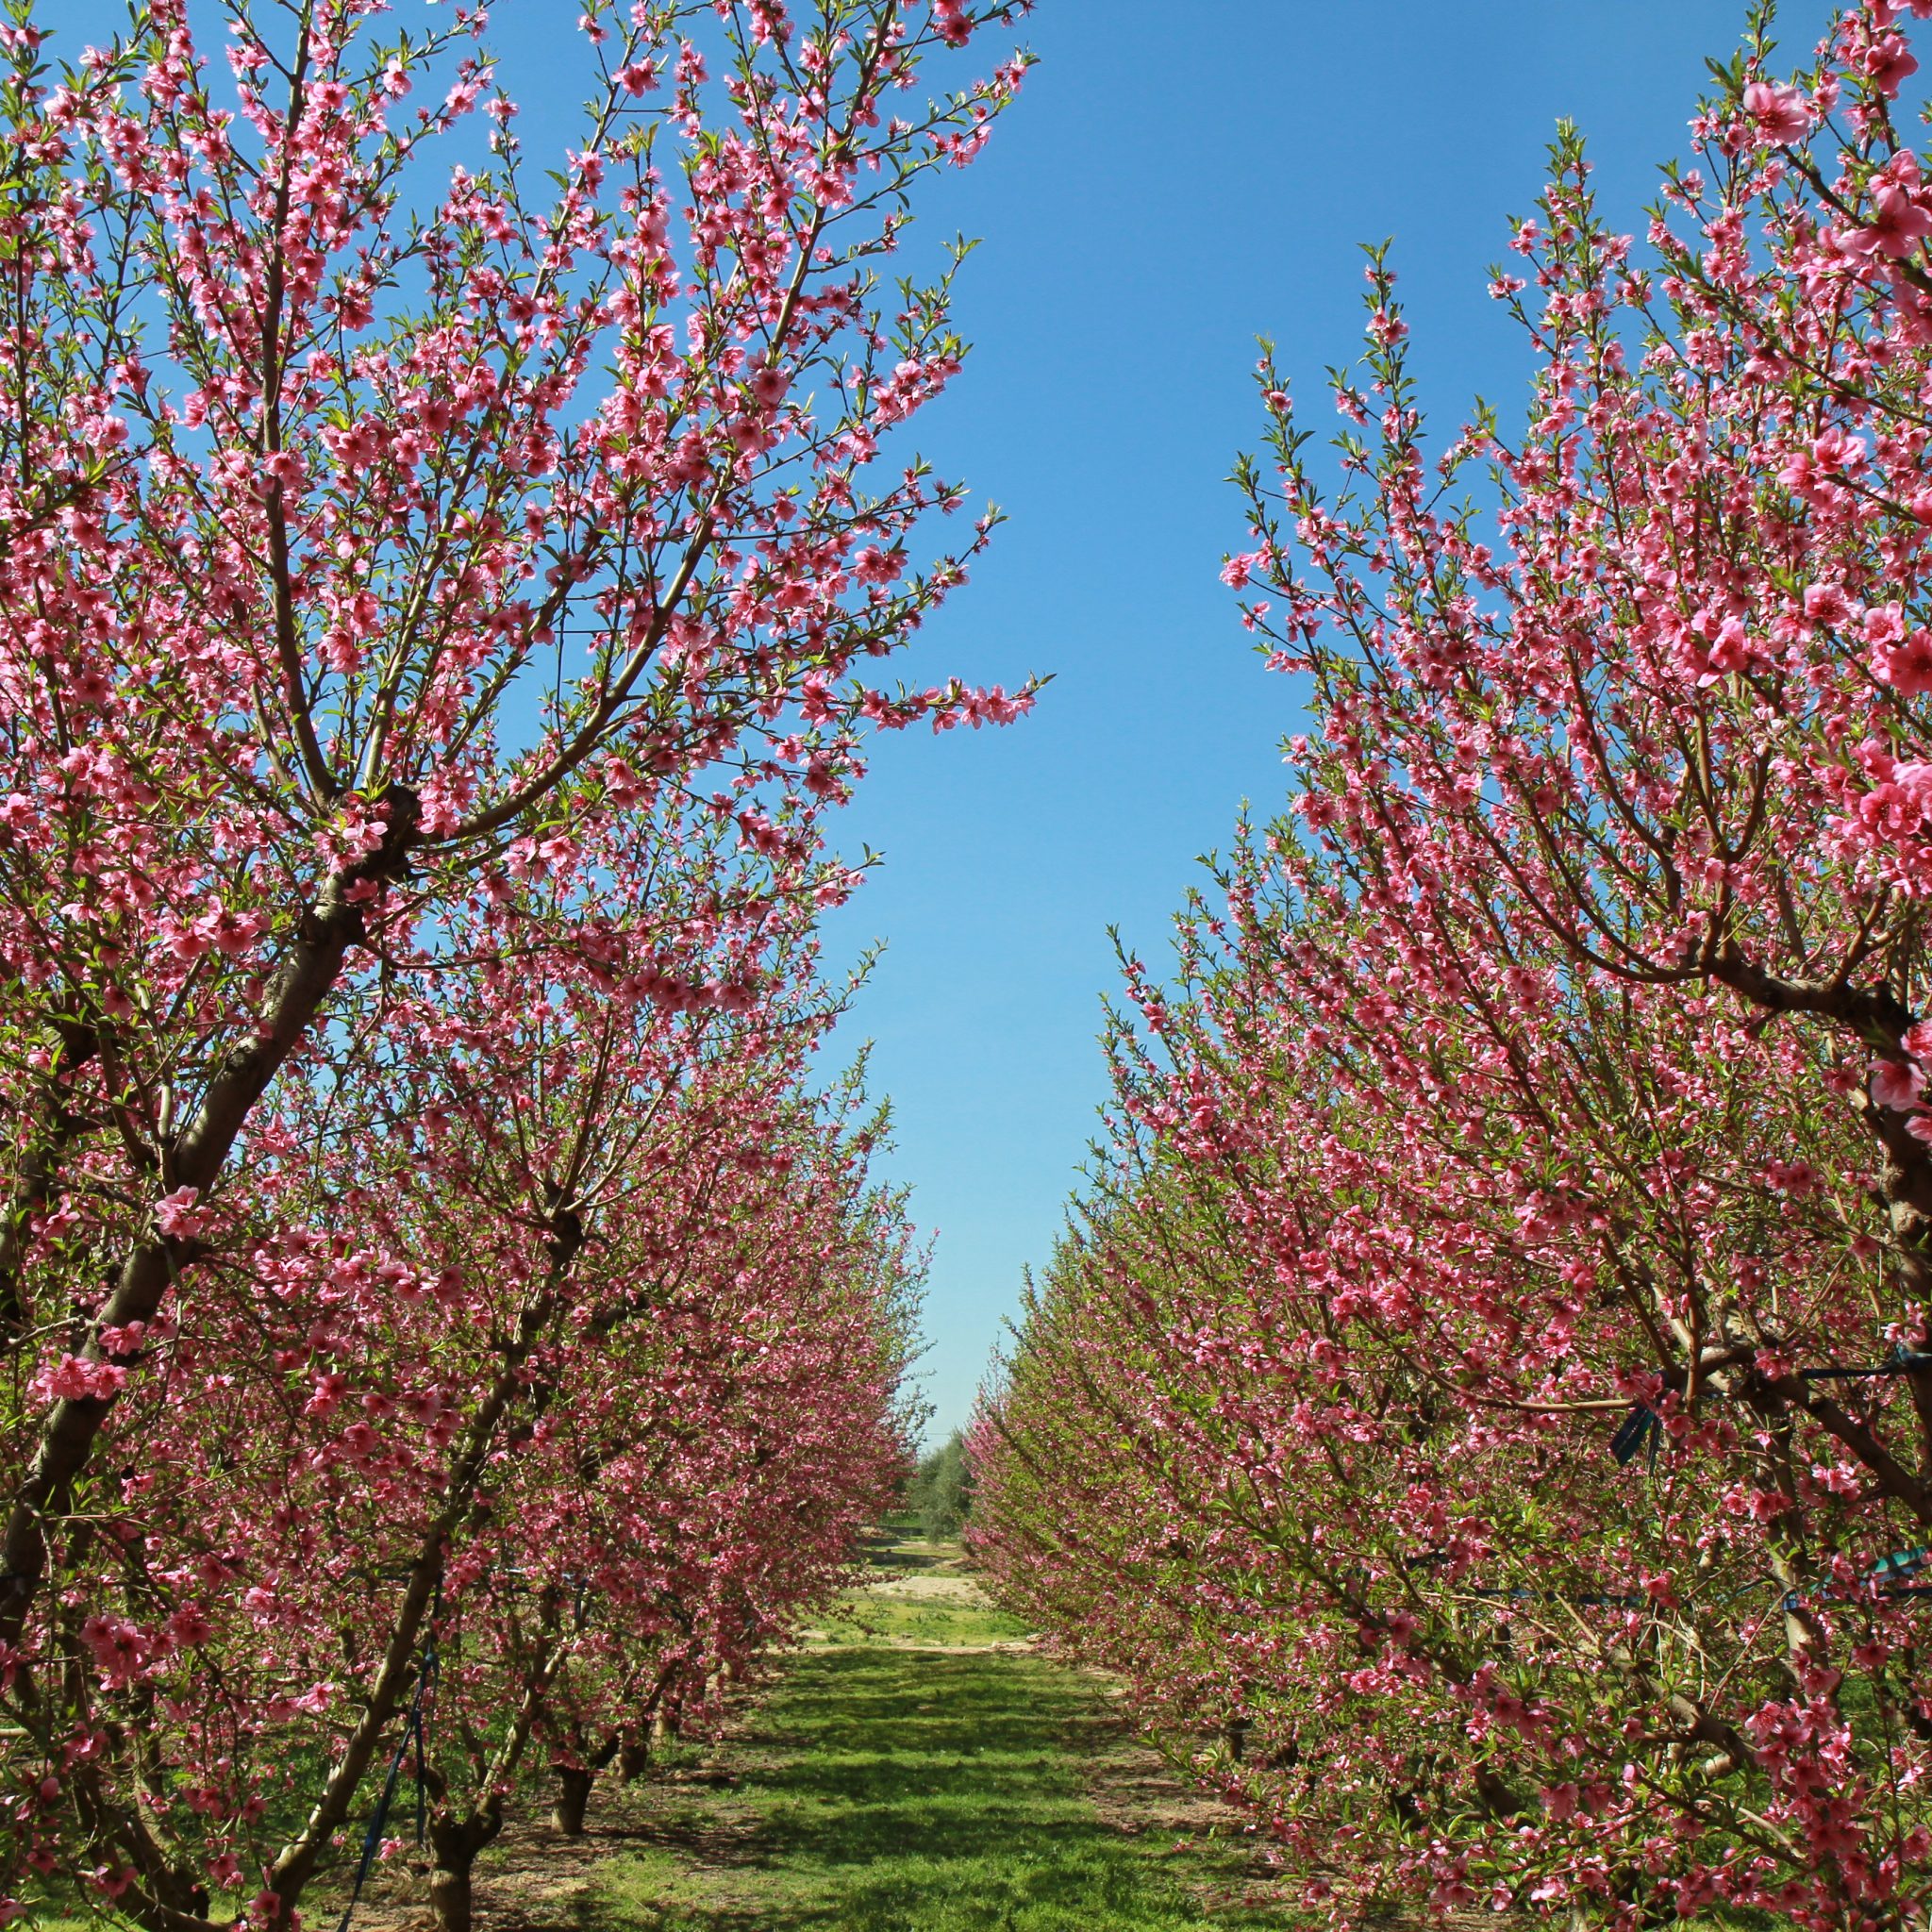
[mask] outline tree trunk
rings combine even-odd
[[[24,1258],[33,1218],[45,1205],[75,1130],[75,1120],[66,1104],[66,1079],[43,1097],[42,1116],[21,1159],[8,1209],[0,1222],[0,1341],[10,1348],[33,1324],[25,1291]],[[58,1074],[66,1076],[93,1058],[99,1047],[92,1028],[73,1021],[55,1019],[49,1024],[60,1039],[62,1050]]]
[[[497,1817],[491,1813],[453,1814],[441,1809],[429,1820],[429,1838],[434,1862],[428,1896],[436,1932],[473,1932],[474,1904],[473,1868],[477,1853],[496,1836]]]
[[[431,1878],[429,1897],[432,1915],[438,1932],[473,1932],[473,1855],[465,1851],[453,1855],[454,1863],[442,1863],[441,1854]]]
[[[497,1838],[503,1828],[505,1794],[511,1787],[544,1693],[565,1654],[559,1649],[531,1671],[525,1681],[525,1690],[502,1744],[480,1779],[480,1798],[460,1806],[451,1801],[447,1781],[431,1766],[426,1776],[436,1807],[428,1821],[428,1836],[434,1860],[429,1901],[437,1932],[473,1932],[473,1868],[477,1854]]]
[[[401,877],[421,815],[420,800],[405,787],[391,786],[384,796],[389,820],[380,846],[328,881],[273,980],[248,1042],[232,1045],[212,1073],[192,1116],[172,1149],[174,1182],[210,1191],[219,1178],[250,1114],[287,1059],[308,1038],[343,970],[348,953],[364,939],[361,908],[351,892],[362,883]],[[50,1408],[29,1464],[17,1479],[0,1549],[0,1645],[17,1645],[42,1590],[49,1558],[44,1524],[63,1517],[117,1398],[91,1395],[63,1397]],[[154,1320],[178,1272],[194,1255],[192,1244],[158,1233],[135,1239],[119,1269],[113,1290],[97,1311],[81,1353],[88,1360],[108,1360],[100,1338],[104,1328]]]
[[[559,1833],[570,1838],[582,1837],[585,1827],[585,1815],[596,1774],[592,1771],[574,1767],[557,1766],[558,1788],[553,1808],[553,1823]]]
[[[650,1744],[645,1737],[625,1740],[620,1749],[617,1763],[620,1778],[626,1783],[636,1782],[649,1772],[651,1758]]]

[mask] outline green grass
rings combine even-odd
[[[675,1743],[658,1753],[651,1781],[605,1793],[621,1822],[603,1841],[625,1847],[587,1860],[575,1904],[561,1907],[555,1891],[514,1890],[545,1863],[506,1838],[484,1854],[478,1888],[509,1927],[576,1927],[576,1932],[1255,1932],[1297,1922],[1251,1901],[1272,1895],[1241,1841],[1174,1836],[1192,1810],[1155,1776],[1153,1756],[1134,1743],[1094,1683],[1024,1648],[990,1649],[1026,1633],[971,1589],[957,1546],[924,1543],[907,1524],[886,1525],[867,1551],[877,1588],[854,1591],[726,1744]],[[419,1918],[422,1894],[391,1871],[366,1905],[373,1924]],[[31,1932],[133,1932],[117,1924],[58,1920],[55,1903]],[[344,1901],[322,1886],[304,1917],[325,1926]]]
[[[919,1645],[944,1648],[1010,1642],[1030,1635],[1024,1623],[986,1602],[967,1576],[958,1543],[931,1543],[919,1537],[915,1524],[901,1520],[888,1524],[867,1541],[866,1555],[873,1575],[872,1587],[848,1591],[810,1635],[812,1643],[837,1645],[870,1644]]]
[[[1180,1928],[1287,1926],[1291,1919],[1237,1903],[1247,1888],[1247,1856],[1239,1845],[1127,1832],[1100,1814],[1082,1774],[1124,1745],[1092,1686],[1029,1652],[944,1653],[853,1647],[800,1657],[747,1737],[724,1752],[722,1783],[654,1793],[649,1844],[600,1865],[586,1913],[588,1932],[791,1932],[809,1927],[866,1932],[1180,1932]]]
[[[833,1645],[900,1643],[941,1647],[988,1644],[1014,1641],[1028,1634],[1023,1622],[991,1606],[913,1598],[898,1598],[871,1591],[851,1592],[836,1613],[823,1624],[819,1641]]]

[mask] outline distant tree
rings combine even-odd
[[[908,1488],[908,1507],[918,1516],[924,1536],[932,1542],[958,1539],[971,1510],[971,1485],[962,1433],[956,1430],[941,1447],[921,1460]]]

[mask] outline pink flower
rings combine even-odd
[[[1804,95],[1797,89],[1753,81],[1744,91],[1743,105],[1766,145],[1787,144],[1801,138],[1811,126],[1811,112]]]
[[[347,1376],[339,1372],[330,1372],[318,1376],[313,1391],[302,1412],[308,1415],[326,1416],[341,1403],[347,1387]]]
[[[1869,1088],[1872,1098],[1877,1105],[1897,1111],[1908,1111],[1916,1107],[1924,1082],[1924,1069],[1915,1062],[1885,1058],[1874,1062],[1870,1072]]]
[[[80,1637],[93,1655],[107,1683],[115,1688],[125,1687],[137,1675],[151,1646],[141,1627],[129,1621],[94,1614],[82,1624]]]
[[[1919,694],[1932,690],[1932,631],[1913,630],[1895,644],[1882,645],[1874,652],[1874,666],[1880,679],[1904,694]]]
[[[1848,246],[1859,253],[1897,258],[1913,254],[1928,232],[1932,232],[1932,217],[1908,190],[1894,184],[1880,186],[1874,197],[1872,221],[1846,238]]]
[[[170,1238],[187,1238],[197,1232],[202,1224],[202,1218],[194,1209],[200,1194],[197,1188],[191,1186],[178,1189],[163,1198],[155,1206],[155,1221],[161,1233]]]
[[[168,1620],[168,1634],[175,1643],[186,1647],[195,1647],[207,1642],[213,1633],[212,1624],[198,1607],[188,1606],[175,1611]]]
[[[1748,668],[1751,658],[1746,629],[1741,620],[1733,616],[1724,620],[1709,650],[1708,662],[1713,670],[1723,673],[1735,673]]]
[[[34,1391],[42,1400],[72,1400],[107,1399],[117,1393],[126,1381],[126,1371],[116,1364],[65,1353],[57,1364],[35,1378]]]
[[[1889,32],[1876,38],[1866,52],[1861,64],[1878,92],[1888,98],[1895,97],[1905,79],[1917,71],[1919,65],[1904,37],[1896,32]]]
[[[1862,633],[1866,641],[1874,645],[1891,644],[1899,641],[1905,633],[1903,606],[1897,600],[1867,608],[1862,620]]]
[[[934,25],[941,37],[949,44],[957,47],[965,45],[971,37],[973,23],[961,0],[933,0],[933,16]]]
[[[1814,624],[1825,628],[1838,628],[1849,625],[1856,613],[1856,608],[1840,585],[1827,583],[1813,583],[1804,591],[1803,606],[1806,617]]]

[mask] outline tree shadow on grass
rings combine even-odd
[[[852,1932],[1075,1932],[1289,1924],[1283,1917],[1199,1910],[1156,1845],[1123,1834],[1095,1810],[1082,1786],[1081,1766],[1115,1742],[1119,1724],[1096,1707],[1091,1688],[1034,1656],[1008,1652],[960,1656],[858,1650],[803,1657],[736,1754],[741,1778],[708,1819],[700,1793],[683,1794],[663,1833],[645,1828],[663,1856],[613,1872],[588,1912],[596,1932],[794,1932],[838,1926]]]

